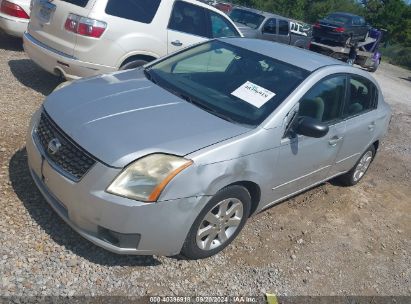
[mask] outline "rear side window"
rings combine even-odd
[[[177,1],[174,6],[169,25],[169,29],[174,30],[181,32],[195,35],[203,37],[208,37],[206,13],[204,9],[198,6],[187,3],[181,1]]]
[[[288,35],[289,33],[289,25],[288,21],[283,20],[279,20],[279,35]]]
[[[344,116],[346,117],[355,116],[360,114],[374,109],[377,107],[378,99],[378,90],[372,82],[367,79],[360,76],[351,76],[349,84],[349,98],[347,103],[344,109]]]
[[[89,1],[90,0],[60,0],[62,1],[70,3],[78,6],[83,7],[87,6],[87,5]]]
[[[106,9],[106,13],[110,15],[122,18],[144,23],[148,24],[151,23],[155,16],[159,7],[161,0],[120,0],[122,1],[114,0],[109,0]]]

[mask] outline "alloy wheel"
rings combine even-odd
[[[355,182],[359,181],[364,175],[366,172],[372,161],[373,157],[373,153],[372,151],[368,151],[368,152],[364,154],[357,166],[354,173],[353,178]]]
[[[201,222],[196,234],[196,243],[199,248],[205,251],[216,249],[224,244],[235,234],[241,223],[244,213],[243,203],[239,199],[233,198],[229,198],[220,202],[211,210],[207,213]]]

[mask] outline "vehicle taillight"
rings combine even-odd
[[[319,22],[316,22],[313,27],[318,29],[322,27],[321,26]]]
[[[30,19],[29,15],[18,5],[10,2],[6,0],[4,0],[1,2],[0,11],[4,14],[19,18],[26,19]]]
[[[108,25],[104,22],[84,17],[73,14],[69,14],[69,15],[65,23],[65,29],[68,31],[84,36],[96,38],[100,38],[104,32],[107,26]]]
[[[345,32],[345,28],[341,27],[339,27],[333,30],[336,32],[341,33]]]

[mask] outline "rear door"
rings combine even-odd
[[[182,1],[176,1],[173,8],[170,18],[167,32],[168,38],[168,53],[172,53],[190,45],[207,40],[210,35],[208,16],[206,10],[202,7]]]
[[[378,90],[372,82],[365,78],[355,75],[350,75],[349,80],[347,99],[344,108],[343,117],[346,121],[346,129],[340,150],[337,156],[336,163],[332,170],[332,175],[348,171],[353,167],[358,159],[368,146],[372,144],[372,141],[375,137],[376,126],[385,118],[377,114]]]
[[[288,44],[290,44],[290,28],[289,21],[280,19],[278,22],[278,32],[277,41],[281,43]]]
[[[83,16],[87,16],[90,10],[94,4],[95,0],[56,0],[52,1],[42,0],[34,0],[31,14],[31,18],[28,29],[29,34],[37,40],[49,47],[53,49],[68,55],[73,55],[74,49],[76,42],[76,35],[73,33],[65,30],[65,23],[69,14],[71,13]]]
[[[277,19],[275,18],[271,18],[267,20],[263,26],[262,31],[262,37],[265,41],[266,40],[276,41],[277,33]]]
[[[290,26],[288,21],[286,20],[281,19],[277,20],[276,18],[271,18],[266,21],[266,22],[263,27],[263,32],[262,34],[264,39],[286,44],[290,44]]]

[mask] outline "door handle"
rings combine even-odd
[[[338,137],[336,136],[331,139],[329,141],[330,146],[334,147],[340,142],[343,140],[343,137]]]
[[[373,131],[375,128],[376,124],[377,123],[373,122],[372,123],[368,125],[368,127],[369,131]]]
[[[183,45],[183,43],[178,40],[174,40],[176,41],[172,41],[171,44],[175,46],[179,47]]]

